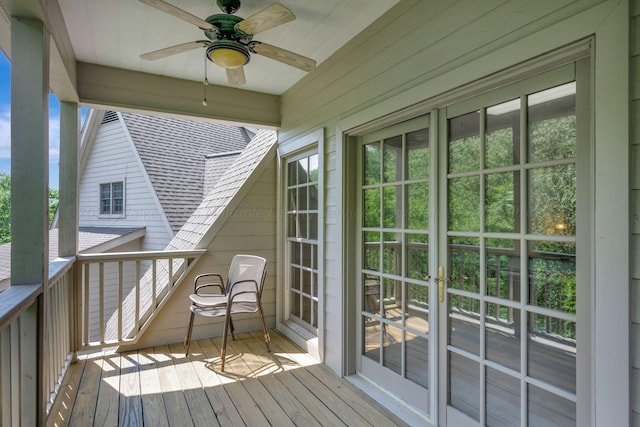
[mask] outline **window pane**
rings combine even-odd
[[[545,316],[530,312],[529,316],[527,352],[528,364],[528,375],[573,393],[576,393],[576,342],[575,337],[576,323],[549,316]]]
[[[405,325],[416,331],[425,334],[429,334],[429,287],[426,285],[422,285],[407,283],[406,286],[407,307],[405,311]]]
[[[529,285],[530,293],[529,300],[530,304],[572,314],[576,314],[576,272],[575,243],[557,242],[529,242]],[[567,331],[563,330],[552,331],[558,334],[575,338],[575,331]]]
[[[363,316],[363,320],[362,324],[363,332],[362,334],[364,342],[363,348],[363,352],[365,356],[379,363],[380,361],[380,343],[381,337],[380,326],[380,322],[368,316]]]
[[[292,186],[297,184],[297,162],[293,161],[295,162],[292,162],[288,163],[287,168],[288,186]]]
[[[407,224],[406,228],[426,230],[429,228],[429,190],[428,183],[411,184],[406,186],[406,202],[408,213]]]
[[[307,200],[307,187],[299,187],[298,190],[298,209],[301,210],[307,210],[307,205],[308,207]]]
[[[380,218],[380,188],[373,188],[363,190],[363,227],[381,227]]]
[[[363,308],[364,310],[374,314],[379,315],[381,310],[380,303],[381,300],[380,295],[381,290],[380,287],[380,278],[377,276],[369,274],[363,274]]]
[[[520,301],[520,242],[516,240],[500,239],[486,239],[486,294],[494,297],[516,301]]]
[[[519,232],[520,228],[520,212],[519,205],[520,181],[518,172],[508,172],[502,173],[490,174],[486,176],[485,207],[485,231],[490,232]]]
[[[480,275],[480,250],[478,238],[452,237],[449,240],[449,273],[450,281],[449,286],[475,293],[479,293]]]
[[[576,229],[576,164],[569,164],[535,169],[529,171],[529,226],[531,234],[560,235],[575,235]]]
[[[576,154],[576,128],[575,97],[576,89],[575,82],[573,82],[528,96],[529,148],[529,162],[535,162],[568,158],[574,158]]]
[[[298,184],[303,184],[307,182],[308,182],[308,158],[304,157],[306,158],[299,159],[298,162]]]
[[[487,108],[486,113],[485,152],[485,167],[490,168],[513,165],[519,163],[520,144],[520,98]]]
[[[394,274],[398,275],[402,274],[402,237],[400,233],[383,233],[383,265],[385,273]]]
[[[486,370],[486,426],[510,427],[520,425],[520,380],[494,369],[487,367]]]
[[[399,375],[401,372],[402,348],[402,331],[399,329],[390,325],[385,325],[383,332],[384,345],[383,350],[383,365]]]
[[[478,422],[480,415],[480,368],[478,362],[466,358],[455,353],[449,352],[449,404],[466,414]]]
[[[429,277],[428,265],[429,263],[428,240],[429,236],[424,234],[406,234],[406,253],[407,267],[406,271],[407,277],[415,279],[427,281]]]
[[[309,182],[318,182],[319,179],[318,174],[318,154],[315,154],[309,157]]]
[[[100,184],[100,214],[111,214],[111,184]]]
[[[497,305],[490,303],[486,303],[486,314],[485,328],[486,358],[516,371],[520,371],[520,310]]]
[[[450,179],[448,183],[449,187],[449,198],[448,202],[449,210],[449,230],[456,231],[480,231],[480,179],[475,175],[470,177],[466,177]]]
[[[380,232],[363,232],[363,239],[364,252],[363,261],[363,268],[369,270],[380,271],[380,266],[379,268],[380,260]]]
[[[448,120],[449,129],[448,158],[449,172],[453,173],[478,170],[480,166],[480,143],[479,112],[474,112]]]
[[[380,183],[381,173],[381,153],[380,142],[376,142],[374,143],[368,144],[363,147],[363,160],[364,164],[363,177],[363,181],[364,185],[376,184]]]
[[[402,187],[398,185],[383,187],[383,215],[384,213],[383,222],[383,227],[388,228],[396,228],[402,226]]]
[[[429,153],[429,128],[424,129],[409,133],[406,136],[406,154],[407,164],[406,177],[408,180],[425,179],[429,177],[430,160]]]
[[[401,305],[402,299],[402,282],[390,279],[384,279],[383,284],[382,296],[383,300],[384,318],[398,322],[402,321]]]
[[[402,152],[402,136],[397,136],[383,141],[383,149],[383,176],[384,182],[396,182],[402,180],[402,161],[403,157]]]
[[[575,402],[570,401],[533,385],[529,384],[527,387],[528,391],[528,426],[533,427],[546,427],[552,425],[556,426],[571,427],[576,426],[576,406]]]
[[[428,360],[429,341],[425,338],[407,331],[405,332],[406,340],[406,355],[405,359],[406,369],[406,378],[420,385],[425,388],[429,388],[429,358]]]
[[[308,208],[310,210],[317,210],[318,208],[318,185],[316,184],[311,184],[308,188],[309,203]]]
[[[480,355],[480,326],[479,321],[480,315],[480,302],[479,300],[460,295],[450,294],[449,303],[449,321],[448,342],[450,345],[476,355]]]

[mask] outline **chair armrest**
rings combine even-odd
[[[197,276],[194,281],[194,293],[200,294],[200,290],[206,288],[210,287],[214,287],[219,289],[219,294],[225,294],[226,289],[225,288],[224,281],[221,275],[216,273],[205,273]],[[197,283],[202,280],[206,278],[214,278],[218,280],[218,282],[208,282],[201,284]]]
[[[258,284],[255,280],[251,279],[243,280],[228,284],[229,288],[228,287],[227,292],[233,300],[233,296],[240,293],[245,293],[249,292],[256,293],[259,297],[259,291]],[[246,283],[252,283],[256,289],[251,289],[247,290],[246,286],[241,286]],[[240,285],[240,290],[236,291],[232,290],[237,287]]]

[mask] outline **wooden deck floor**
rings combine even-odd
[[[187,358],[182,344],[150,348],[134,352],[105,354],[84,357],[77,363],[71,366],[48,418],[48,425],[53,426],[263,426],[386,426],[407,425],[343,378],[337,376],[277,332],[271,331],[271,353],[267,353],[260,333],[238,335],[235,341],[229,340],[225,373],[219,373],[219,338],[191,342],[192,354]]]

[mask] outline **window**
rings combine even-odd
[[[121,180],[120,182],[116,182],[104,184],[100,184],[100,215],[122,215],[124,212],[124,184]]]
[[[318,153],[310,155],[306,154],[288,161],[287,168],[286,192],[287,196],[287,241],[289,257],[288,262],[290,285],[290,291],[289,317],[313,333],[317,333],[318,323],[318,211],[318,183]]]

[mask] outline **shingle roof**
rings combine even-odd
[[[207,155],[205,161],[204,184],[203,199],[207,197],[214,188],[218,181],[231,166],[239,155],[241,154],[241,151],[236,151],[230,152],[210,155]]]
[[[140,230],[140,228],[125,228],[103,227],[79,227],[78,253],[82,253],[100,245],[134,232]],[[11,252],[11,243],[0,245],[0,281],[10,278],[11,268],[10,258]],[[58,257],[58,229],[51,229],[49,232],[49,263]]]
[[[250,141],[250,137],[246,130],[240,127],[206,122],[164,117],[141,115],[130,113],[121,113],[125,123],[173,231],[177,232],[204,198],[204,185],[205,155],[243,150]]]

